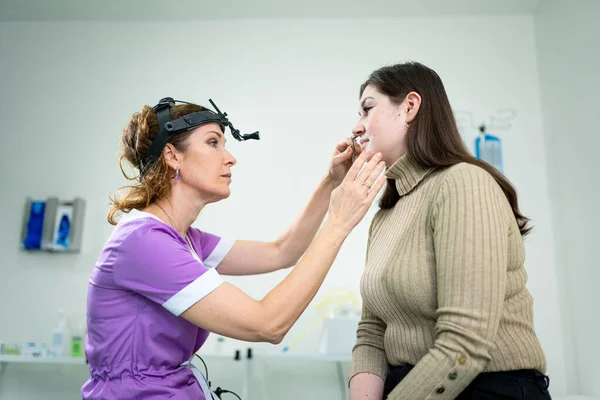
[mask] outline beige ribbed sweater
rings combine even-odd
[[[361,282],[363,312],[352,357],[350,377],[363,372],[375,374],[385,380],[389,365],[411,364],[415,366],[389,396],[389,400],[454,399],[480,372],[526,369],[536,369],[545,373],[546,366],[544,354],[533,328],[532,298],[526,287],[527,274],[524,268],[524,244],[509,203],[498,184],[484,169],[464,163],[440,170],[423,168],[407,156],[403,156],[385,174],[394,180],[401,197],[393,209],[378,211],[371,224],[366,265]]]

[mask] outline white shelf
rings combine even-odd
[[[222,354],[206,353],[202,353],[202,349],[200,349],[200,351],[196,353],[196,354],[204,359],[217,359],[230,360],[234,360],[235,356],[235,354],[234,353],[228,354]],[[240,361],[244,360],[244,358],[243,357]]]
[[[253,360],[268,361],[277,361],[281,360],[286,361],[306,361],[329,362],[351,362],[351,355],[339,355],[317,354],[319,353],[311,354],[277,353],[264,354],[253,352]],[[234,354],[215,354],[207,353],[203,354],[200,350],[197,354],[204,359],[210,360],[211,359],[215,359],[234,360]],[[246,361],[246,349],[240,349],[240,353],[241,359],[238,361]]]
[[[29,363],[44,364],[83,365],[86,363],[84,358],[72,357],[37,357],[22,355],[0,355],[0,363]]]
[[[260,360],[273,360],[306,361],[334,362],[351,362],[351,355],[338,355],[316,354],[294,354],[282,353],[280,354],[259,354],[255,355],[255,359]]]

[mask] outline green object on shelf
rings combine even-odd
[[[71,348],[71,356],[74,357],[83,357],[84,353],[83,348],[83,341],[81,336],[74,336],[72,337]]]
[[[20,348],[17,346],[6,346],[4,347],[3,348],[3,354],[8,355],[20,355]]]

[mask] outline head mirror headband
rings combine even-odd
[[[190,113],[174,120],[171,120],[170,113],[170,109],[176,103],[195,104],[174,99],[170,97],[164,97],[153,109],[157,115],[159,127],[159,132],[150,147],[148,157],[140,163],[140,168],[141,174],[157,159],[168,142],[172,137],[182,132],[188,131],[202,125],[210,123],[217,123],[225,134],[225,128],[229,127],[232,136],[239,141],[244,141],[250,139],[260,140],[259,131],[249,134],[240,134],[239,130],[234,127],[227,117],[227,113],[222,113],[213,101],[209,99],[210,103],[217,112],[207,109],[202,111]]]

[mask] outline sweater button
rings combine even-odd
[[[460,365],[465,365],[467,361],[467,358],[465,356],[461,356],[458,361]]]
[[[451,380],[455,380],[457,377],[457,372],[455,371],[453,371],[449,373],[448,378]]]
[[[437,388],[436,391],[437,394],[443,394],[445,392],[445,388],[442,386],[441,386]]]

